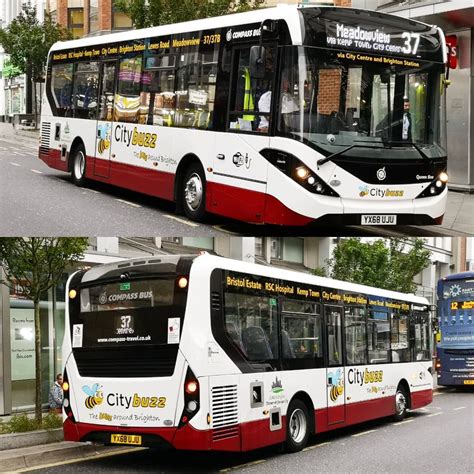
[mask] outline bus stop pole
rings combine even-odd
[[[11,352],[10,329],[10,312],[9,289],[6,285],[0,283],[0,415],[6,415],[11,414],[12,409],[11,378]],[[3,268],[0,265],[0,282],[5,276]]]

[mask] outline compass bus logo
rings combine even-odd
[[[104,293],[100,294],[99,298],[99,302],[102,306],[103,305],[107,303],[107,295],[104,291]]]
[[[229,29],[226,34],[226,39],[229,43],[232,39],[232,29]]]
[[[386,172],[385,167],[378,169],[377,172],[377,177],[379,181],[381,181],[385,180],[386,176]]]
[[[455,297],[460,295],[462,290],[460,285],[456,284],[455,284],[450,287],[450,293],[452,297]]]

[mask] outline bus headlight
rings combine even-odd
[[[418,198],[431,197],[439,195],[446,189],[448,178],[448,174],[443,170],[433,181],[429,183],[428,187],[423,190],[417,197]]]
[[[271,164],[307,190],[312,193],[330,196],[339,197],[339,194],[337,193],[328,185],[312,170],[308,167],[300,160],[292,154],[279,150],[267,148],[260,151],[260,152]]]

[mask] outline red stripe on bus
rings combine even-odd
[[[248,451],[283,442],[286,437],[286,417],[282,416],[282,428],[270,431],[270,418],[246,422],[232,427],[210,430],[199,430],[188,424],[179,429],[175,427],[166,428],[130,427],[97,425],[86,423],[74,423],[66,419],[63,426],[64,430],[64,439],[71,441],[82,441],[93,432],[126,433],[158,436],[173,446],[177,449],[197,450]],[[338,428],[356,424],[373,419],[390,416],[395,413],[395,396],[389,396],[340,406],[316,410],[314,414],[315,418],[316,433],[320,433]],[[411,393],[411,404],[413,409],[423,407],[432,402],[432,389]]]
[[[67,160],[61,160],[61,149],[49,149],[47,153],[39,151],[39,158],[44,161],[46,165],[54,169],[58,169],[58,170],[68,172],[68,164]]]

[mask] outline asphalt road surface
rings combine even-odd
[[[167,452],[152,450],[132,450],[127,454],[106,457],[92,461],[64,464],[33,471],[37,473],[144,472],[166,473],[171,472],[225,472],[233,470],[248,473],[398,473],[463,473],[474,472],[474,390],[441,388],[435,394],[433,403],[428,407],[412,412],[404,421],[395,423],[387,419],[361,424],[314,437],[304,451],[294,454],[284,454],[276,447],[240,454],[230,453]]]
[[[72,185],[69,174],[48,168],[37,156],[37,148],[30,142],[12,141],[0,138],[0,235],[5,236],[59,236],[108,236],[216,236],[224,233],[238,235],[261,236],[277,235],[312,236],[366,236],[370,235],[387,236],[422,235],[437,236],[458,234],[435,226],[418,227],[414,226],[383,227],[335,226],[288,227],[247,224],[215,216],[209,216],[206,223],[197,223],[175,213],[175,205],[169,202],[101,183],[93,182],[83,189]]]

